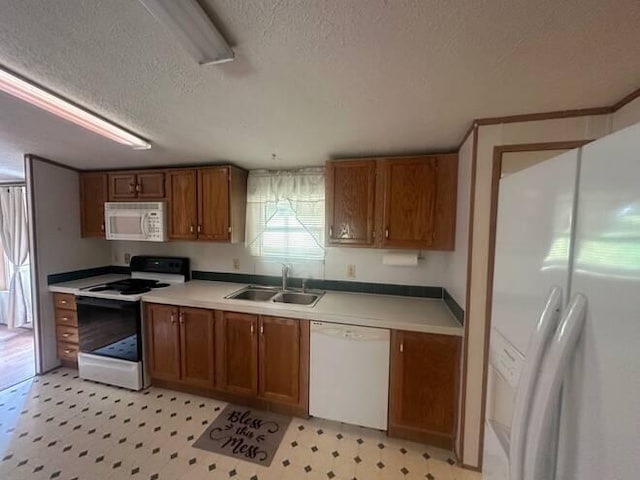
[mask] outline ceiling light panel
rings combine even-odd
[[[146,9],[162,24],[170,30],[182,45],[196,60],[201,65],[207,65],[228,62],[234,60],[234,52],[216,28],[211,19],[201,6],[196,0],[140,0]]]
[[[152,146],[148,141],[127,131],[120,127],[34,84],[29,82],[7,70],[0,68],[0,90],[77,125],[121,144],[129,146],[135,149],[147,149]]]

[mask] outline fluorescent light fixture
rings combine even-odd
[[[148,141],[131,133],[116,125],[48,91],[0,67],[0,90],[66,120],[102,136],[135,149],[148,149],[152,146]]]
[[[183,46],[197,61],[201,65],[217,64],[234,60],[234,52],[216,28],[211,19],[197,0],[139,0],[155,18],[172,32]]]

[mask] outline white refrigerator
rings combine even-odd
[[[498,209],[483,466],[484,480],[622,480],[640,478],[640,291],[640,125],[636,125],[512,175],[501,180]]]

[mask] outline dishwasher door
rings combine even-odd
[[[390,339],[390,330],[311,321],[309,414],[313,416],[387,431],[388,409]]]

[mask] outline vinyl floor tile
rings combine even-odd
[[[59,369],[0,392],[0,479],[15,480],[98,480],[178,480],[222,479],[237,480],[409,480],[416,479],[439,480],[481,480],[480,474],[457,468],[450,452],[412,442],[388,438],[384,432],[320,419],[293,419],[270,466],[266,467],[193,448],[192,444],[225,406],[224,402],[152,387],[141,393],[81,380],[75,370]]]

